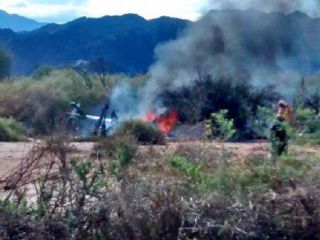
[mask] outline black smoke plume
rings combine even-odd
[[[266,12],[276,12],[288,14],[293,12],[298,11],[305,13],[312,17],[320,17],[320,0],[207,0],[206,8],[209,9],[242,9],[242,10],[251,8]]]
[[[156,97],[166,90],[175,90],[188,86],[193,87],[196,82],[209,75],[213,81],[223,78],[227,78],[234,82],[241,81],[247,81],[255,87],[260,89],[267,86],[274,86],[281,95],[291,100],[303,76],[317,73],[320,66],[320,23],[304,14],[297,12],[288,15],[280,13],[265,13],[251,9],[249,10],[233,10],[211,11],[197,22],[190,26],[180,38],[160,46],[156,50],[156,63],[151,67],[150,72],[151,77],[143,91],[144,103],[148,102],[153,105],[160,100]]]

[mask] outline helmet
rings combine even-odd
[[[284,108],[289,107],[288,103],[284,100],[280,100],[278,103],[278,107]]]

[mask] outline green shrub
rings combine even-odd
[[[270,132],[270,122],[271,124],[274,120],[274,113],[272,109],[270,108],[258,106],[256,113],[250,120],[251,125],[253,133],[254,133],[254,137],[261,138],[269,138]]]
[[[43,135],[50,134],[54,131],[57,131],[63,127],[63,121],[69,109],[69,105],[70,101],[77,101],[81,102],[84,109],[87,110],[92,106],[98,103],[104,99],[107,92],[107,88],[102,87],[97,78],[93,83],[92,89],[87,89],[80,76],[70,70],[53,70],[48,74],[41,74],[41,81],[34,78],[20,78],[13,80],[0,82],[0,108],[3,116],[7,117],[11,116],[18,121],[21,122],[36,135]]]
[[[169,160],[170,165],[174,168],[185,173],[192,181],[197,182],[201,182],[202,180],[202,176],[201,167],[200,165],[196,165],[188,161],[185,157],[177,155],[173,155]]]
[[[129,144],[122,143],[122,144],[117,146],[116,151],[116,159],[119,163],[121,167],[127,166],[133,158],[135,156],[136,150],[136,146]]]
[[[112,174],[113,173],[117,178],[121,178],[121,174],[123,169],[126,168],[134,157],[136,153],[137,149],[136,145],[121,140],[117,142],[114,150],[115,154],[115,159],[110,162],[109,168]]]
[[[36,80],[40,80],[45,77],[49,76],[50,74],[53,70],[53,68],[49,66],[43,65],[39,66],[36,70],[34,70],[33,74],[33,78]]]
[[[217,113],[213,113],[212,112],[211,117],[206,123],[206,134],[209,140],[210,139],[216,139],[222,141],[227,141],[231,140],[235,138],[237,132],[235,128],[234,129],[234,124],[233,119],[229,119],[227,118],[228,110],[223,109],[225,110],[221,110]]]
[[[296,142],[295,143],[304,145],[305,144],[320,144],[320,115],[313,109],[305,107],[301,104],[296,107],[295,112],[295,121],[294,125],[288,125],[287,127],[289,135],[292,141]]]
[[[210,118],[211,113],[224,109],[228,109],[228,117],[234,119],[234,127],[239,131],[239,135],[242,135],[250,116],[255,114],[257,106],[266,106],[275,101],[278,97],[273,88],[269,87],[257,89],[251,85],[245,76],[239,76],[239,79],[235,80],[224,76],[216,79],[209,75],[202,75],[200,74],[198,79],[191,84],[187,84],[178,88],[170,89],[161,94],[161,99],[163,99],[163,104],[169,109],[179,109],[179,121],[183,122],[198,122]]]
[[[26,131],[22,126],[22,125],[11,118],[10,119],[4,118],[0,118],[0,141],[21,141],[26,139]]]
[[[144,144],[164,144],[165,142],[165,138],[164,136],[159,129],[153,126],[152,124],[144,122],[140,120],[132,120],[134,121],[129,121],[122,123],[121,127],[117,130],[116,134],[121,136],[125,136],[128,135],[134,137],[137,141],[138,142]]]
[[[94,148],[94,154],[100,157],[106,158],[110,160],[109,164],[109,168],[110,172],[120,178],[122,170],[127,166],[128,166],[131,161],[134,157],[136,153],[137,149],[136,141],[130,136],[123,136],[115,135],[115,136],[108,138],[101,139]]]
[[[136,140],[131,136],[130,136],[113,135],[113,136],[106,138],[99,138],[97,144],[94,146],[93,153],[95,155],[101,156],[105,158],[111,159],[115,159],[119,153],[117,153],[117,149],[121,148],[121,146],[128,145],[132,146],[132,147],[136,148]]]

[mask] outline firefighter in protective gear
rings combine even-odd
[[[285,119],[281,116],[277,116],[276,119],[271,128],[271,137],[270,135],[271,140],[272,154],[274,158],[288,153],[288,138],[286,129],[285,124]]]
[[[289,122],[293,120],[293,116],[292,111],[288,103],[287,104],[284,100],[280,100],[278,103],[278,109],[276,119],[272,125],[271,130],[271,134],[270,134],[273,159],[284,154],[288,154],[288,137],[285,125],[286,122]]]

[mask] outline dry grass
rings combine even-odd
[[[110,162],[126,156],[117,154],[104,155],[96,154],[84,156],[80,150],[83,143],[77,144],[78,150],[73,149],[61,142],[53,141],[41,146],[34,147],[21,166],[7,178],[12,193],[9,202],[1,201],[0,218],[2,210],[9,222],[0,228],[0,237],[23,225],[23,220],[29,219],[30,224],[27,229],[33,229],[35,233],[49,233],[54,240],[61,233],[64,237],[59,239],[85,239],[93,236],[97,239],[191,239],[214,239],[218,238],[235,239],[285,239],[306,238],[319,235],[320,223],[320,179],[317,173],[320,165],[320,154],[318,148],[292,147],[290,151],[291,156],[282,158],[274,165],[268,157],[268,145],[264,143],[231,143],[223,144],[198,141],[182,142],[171,142],[164,146],[140,146],[133,158],[124,165],[119,164],[116,172],[110,170]],[[22,196],[28,179],[34,181],[39,190],[31,202]],[[18,225],[8,224],[15,219]],[[59,188],[59,181],[64,187]],[[82,157],[74,158],[75,154]]]

